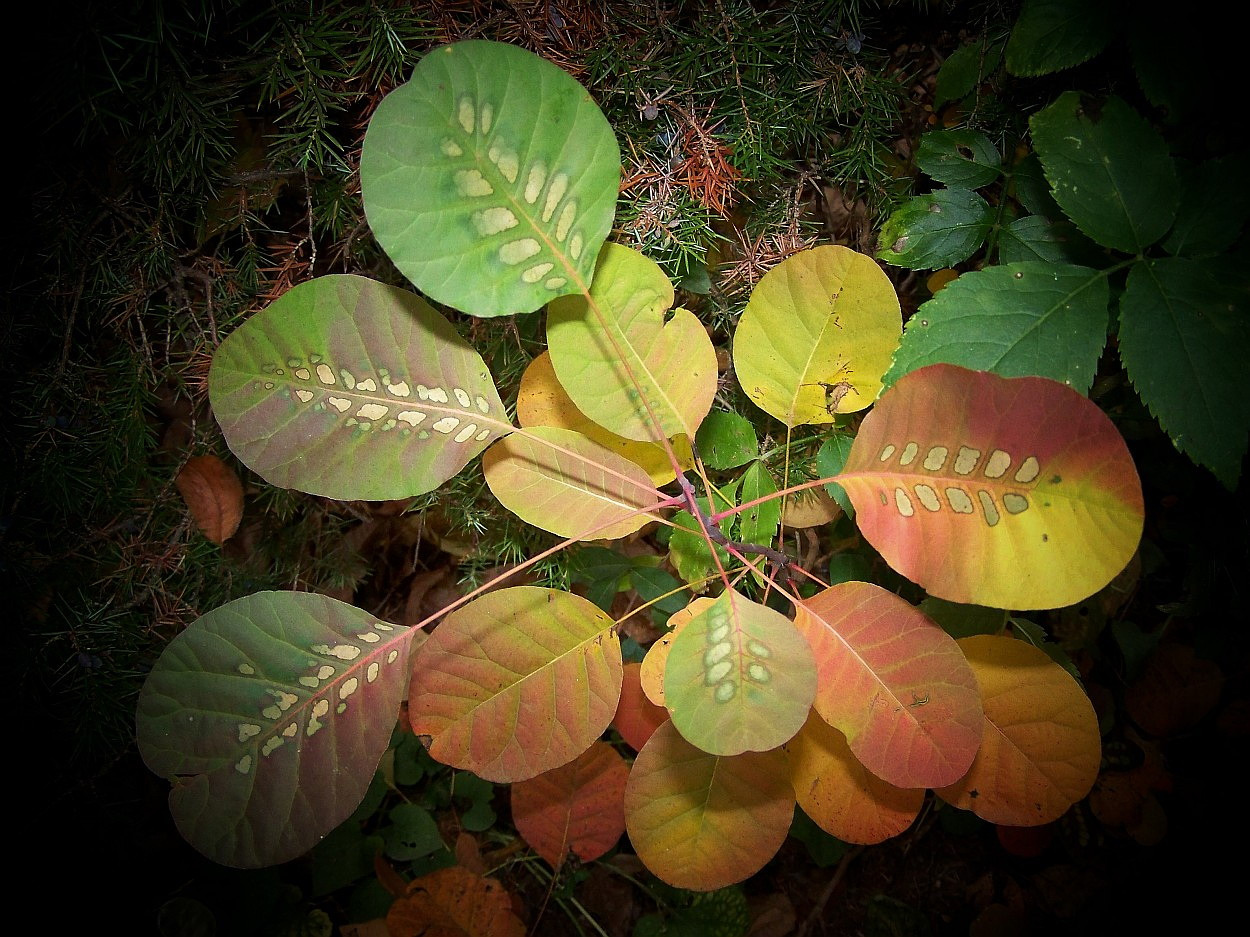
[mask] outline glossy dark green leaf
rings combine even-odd
[[[983,133],[969,129],[934,130],[922,135],[916,157],[918,167],[939,182],[947,186],[970,189],[976,189],[994,182],[1000,175],[1001,157],[996,147]]]
[[[890,216],[881,230],[878,257],[886,262],[911,269],[935,269],[954,265],[970,257],[983,243],[993,221],[993,211],[981,196],[969,190],[948,188],[910,199]]]
[[[1056,201],[1079,228],[1100,245],[1131,253],[1143,251],[1166,233],[1176,217],[1179,189],[1174,163],[1165,140],[1134,108],[1115,96],[1101,102],[1083,99],[1080,93],[1069,91],[1029,119],[1033,143]]]
[[[1083,267],[1022,262],[965,273],[920,307],[909,321],[885,383],[889,386],[905,374],[929,364],[943,362],[1011,377],[1034,375],[1056,379],[1085,394],[1091,387],[1098,359],[1106,340],[1108,291],[1106,278],[1100,272]]]
[[[1250,189],[1243,183],[1250,173],[1250,158],[1244,154],[1195,164],[1186,162],[1178,164],[1181,194],[1175,223],[1161,245],[1168,253],[1191,256],[1216,253],[1230,247],[1240,236],[1250,213]]]
[[[959,47],[944,60],[937,74],[934,106],[939,107],[944,103],[962,98],[972,92],[978,83],[990,75],[1001,64],[1004,39],[986,42],[974,42]]]
[[[758,451],[758,442],[751,422],[736,412],[712,410],[704,419],[696,435],[696,444],[700,456],[707,466],[719,470],[737,467],[754,458]]]
[[[817,469],[822,477],[834,477],[842,471],[853,445],[854,437],[843,433],[835,433],[824,441],[817,453],[816,460]],[[833,481],[825,485],[825,490],[839,505],[848,517],[854,517],[854,507],[842,486]]]
[[[1025,0],[1006,47],[1006,62],[1008,71],[1017,76],[1037,76],[1076,66],[1092,58],[1106,48],[1115,34],[1117,22],[1115,4],[1100,0]]]
[[[1119,351],[1138,394],[1176,446],[1198,464],[1208,467],[1230,491],[1238,484],[1250,429],[1250,399],[1240,384],[1250,353],[1246,316],[1250,313],[1250,295],[1244,275],[1237,275],[1215,260],[1165,258],[1137,263],[1131,270],[1120,304]]]

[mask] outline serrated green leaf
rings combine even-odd
[[[1029,119],[1033,143],[1056,201],[1079,228],[1100,245],[1137,254],[1163,236],[1172,225],[1176,215],[1179,190],[1174,164],[1165,140],[1148,122],[1124,101],[1114,96],[1099,104],[1084,102],[1080,94],[1071,90]]]
[[[653,610],[665,619],[685,607],[689,603],[691,596],[682,583],[666,571],[658,568],[646,566],[635,566],[630,573],[630,582],[643,600],[649,602],[656,599]]]
[[[1140,262],[1132,267],[1120,304],[1119,351],[1134,387],[1176,447],[1197,463],[1208,467],[1229,490],[1237,487],[1250,429],[1250,400],[1239,385],[1250,349],[1246,326],[1250,295],[1244,278],[1234,276],[1214,259],[1163,258]]]
[[[150,770],[173,781],[169,806],[180,833],[196,848],[220,864],[243,868],[273,865],[303,854],[350,815],[365,795],[395,725],[408,676],[407,659],[413,631],[384,623],[359,609],[318,594],[262,592],[225,604],[194,621],[167,646],[145,681],[138,703],[137,730],[140,753]],[[333,776],[333,785],[319,782]]]
[[[1015,162],[1009,169],[1008,194],[1015,198],[1027,211],[1035,215],[1041,215],[1052,221],[1056,221],[1063,217],[1062,212],[1052,195],[1040,161],[1035,153],[1031,152]]]
[[[957,639],[976,634],[997,634],[1002,632],[1007,619],[1007,613],[1003,610],[968,604],[954,602],[930,596],[924,599],[918,607],[920,611],[940,626],[953,638]]]
[[[905,374],[929,364],[943,362],[1010,377],[1033,375],[1054,378],[1086,394],[1092,384],[1097,362],[1106,340],[1108,291],[1106,278],[1100,272],[1083,267],[1022,262],[965,273],[920,307],[909,321],[885,383],[889,386]]]
[[[910,199],[892,214],[882,227],[878,257],[886,262],[911,269],[935,269],[954,265],[970,257],[983,243],[993,222],[993,211],[981,196],[971,190],[946,188]]]
[[[1179,162],[1180,198],[1175,223],[1161,245],[1168,253],[1193,256],[1216,253],[1230,247],[1240,236],[1250,212],[1250,193],[1242,183],[1250,172],[1250,157],[1243,155],[1211,160],[1198,164]]]
[[[1094,57],[1108,45],[1115,34],[1116,20],[1116,6],[1108,2],[1084,0],[1025,0],[1006,47],[1007,71],[1018,76],[1037,76],[1076,66]]]
[[[1003,39],[987,42],[975,42],[961,46],[945,59],[940,67],[936,80],[934,108],[941,107],[944,103],[962,98],[971,92],[978,83],[997,69],[1002,59]]]
[[[842,433],[835,433],[823,442],[816,455],[816,467],[822,477],[833,477],[841,472],[850,453],[855,437]],[[825,490],[839,505],[848,517],[854,518],[854,507],[842,486],[833,481],[825,484]]]
[[[734,468],[754,458],[758,451],[758,441],[751,422],[737,412],[714,410],[709,413],[700,426],[696,435],[696,444],[700,456],[708,467],[719,470]]]
[[[738,513],[739,528],[738,538],[741,542],[764,546],[770,545],[775,537],[779,526],[781,514],[781,498],[775,498],[758,504]],[[739,500],[743,504],[775,493],[779,490],[764,461],[754,461],[740,477]]]
[[[681,578],[688,583],[695,583],[706,579],[716,568],[697,519],[687,511],[681,510],[672,517],[674,526],[669,542],[669,558]],[[696,502],[705,512],[714,513],[734,506],[736,490],[739,480],[735,479],[731,484],[718,489],[712,488],[713,496],[710,500],[714,507],[709,507],[709,498],[696,498]],[[720,520],[718,527],[728,538],[734,521],[734,516],[730,515]],[[730,556],[723,547],[715,545],[716,554],[722,565],[730,563]]]
[[[916,157],[917,166],[934,179],[947,186],[970,189],[976,189],[994,182],[1000,175],[1001,157],[996,147],[982,132],[967,129],[936,130],[922,135]]]
[[[604,116],[582,86],[562,69],[519,47],[503,43],[473,40],[442,46],[420,60],[410,81],[387,95],[374,112],[364,139],[360,170],[363,201],[370,228],[397,268],[428,297],[477,316],[497,316],[534,311],[556,297],[589,288],[597,254],[611,227],[619,182],[620,160],[616,139]]]
[[[269,483],[335,499],[395,500],[430,491],[460,471],[475,455],[512,428],[484,362],[441,315],[415,294],[359,276],[335,274],[296,285],[229,335],[215,353],[209,375],[210,403],[232,452]]]
[[[1041,262],[1055,264],[1093,265],[1100,259],[1097,255],[1098,249],[1070,221],[1054,222],[1041,215],[1028,215],[1011,222],[999,231],[997,262],[1001,264],[1028,262]]]

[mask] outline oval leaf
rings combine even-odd
[[[414,734],[429,737],[429,753],[438,761],[499,783],[523,780],[571,761],[599,737],[609,724],[619,700],[622,662],[620,646],[611,619],[590,602],[578,596],[544,588],[521,586],[489,592],[447,616],[435,629],[415,657],[408,707]]]
[[[986,724],[982,746],[968,774],[957,783],[934,791],[945,801],[993,823],[1015,826],[1039,826],[1057,819],[1089,792],[1098,776],[1101,754],[1101,741],[1095,709],[1075,679],[1043,651],[1019,640],[1004,636],[978,635],[958,640],[976,676],[982,695]]]
[[[549,427],[537,427],[504,439],[487,451],[482,461],[486,481],[495,497],[507,508],[527,522],[562,537],[576,537],[580,539],[616,539],[636,531],[653,518],[648,513],[638,513],[656,504],[660,497],[645,470],[574,431]]]
[[[809,644],[784,615],[728,589],[710,603],[703,606],[680,631],[670,647],[664,669],[664,703],[681,735],[700,749],[720,756],[772,749],[789,740],[803,724],[816,691],[816,667]]]
[[[641,467],[651,478],[654,485],[661,486],[675,479],[675,472],[664,448],[658,444],[625,439],[593,422],[579,410],[557,380],[548,352],[544,351],[530,362],[522,376],[517,399],[517,418],[521,427],[552,426],[575,431]],[[670,440],[681,470],[693,467],[693,454],[688,438],[682,435]]]
[[[904,789],[890,784],[867,770],[851,751],[842,733],[827,724],[813,710],[802,730],[786,746],[793,785],[800,807],[818,826],[844,842],[874,844],[904,832],[917,816],[925,798],[925,788]]]
[[[234,535],[242,518],[243,504],[243,488],[238,476],[216,456],[207,455],[190,458],[176,476],[175,483],[197,526],[207,539],[220,544]]]
[[[941,599],[1007,609],[1053,608],[1072,604],[1101,589],[1126,566],[1138,546],[1143,524],[1142,488],[1127,447],[1108,417],[1094,404],[1070,388],[1043,378],[1006,378],[939,363],[902,376],[862,423],[844,473],[836,478],[854,502],[860,530],[893,568]]]
[[[197,849],[216,862],[233,867],[258,867],[285,862],[307,851],[350,815],[364,797],[396,723],[406,681],[411,630],[389,625],[356,608],[319,594],[262,592],[225,604],[194,621],[166,647],[144,684],[138,702],[137,731],[140,753],[150,770],[173,781],[169,805],[179,832]]]
[[[881,378],[898,343],[902,325],[899,302],[889,278],[871,258],[843,246],[822,246],[794,254],[769,271],[758,283],[739,322],[733,341],[733,365],[742,388],[758,406],[790,427],[833,422],[836,414],[859,411],[872,403],[881,389]]]
[[[1108,288],[1104,273],[1080,266],[1032,262],[1002,265],[965,273],[918,309],[909,321],[885,381],[888,387],[904,374],[926,365],[942,362],[1010,377],[1036,375],[1060,381],[1085,394],[1091,386],[1102,349],[1106,343]]]
[[[1098,105],[1087,106],[1078,92],[1068,91],[1029,119],[1032,140],[1055,199],[1078,228],[1099,244],[1130,253],[1139,253],[1167,233],[1176,215],[1180,193],[1176,170],[1165,139],[1142,116],[1120,98],[1112,97]]]
[[[360,170],[363,201],[370,228],[400,271],[429,297],[475,316],[493,316],[531,312],[564,293],[585,291],[593,273],[596,256],[611,227],[619,182],[620,158],[617,142],[603,114],[576,80],[556,66],[515,45],[475,40],[442,46],[420,60],[410,82],[394,90],[377,107],[364,138]]]
[[[553,867],[559,867],[570,850],[585,863],[597,859],[614,847],[625,830],[624,793],[630,768],[611,745],[599,740],[570,763],[527,780],[518,782],[511,787],[512,817],[518,831],[528,844]]]
[[[385,927],[390,937],[441,937],[445,935],[460,937],[526,937],[526,925],[515,915],[511,896],[498,881],[480,876],[460,866],[450,866],[417,878],[407,884],[406,893],[392,904],[386,914]]]
[[[657,264],[633,249],[612,243],[603,246],[589,296],[570,296],[552,302],[548,310],[547,335],[552,364],[560,383],[582,414],[627,439],[649,442],[682,434],[693,439],[698,426],[709,411],[717,383],[716,353],[700,321],[686,309],[674,310],[666,323],[665,316],[674,299],[674,288]]]
[[[782,845],[791,824],[795,800],[789,781],[785,753],[780,750],[723,757],[706,753],[689,744],[669,722],[659,728],[636,758],[625,791],[626,826],[635,851],[650,871],[673,886],[706,892],[742,881],[763,867]]]
[[[442,316],[415,294],[358,276],[332,275],[296,285],[226,338],[215,354],[209,376],[210,403],[232,452],[269,483],[339,500],[394,500],[430,491],[454,475],[493,440],[513,430],[484,363]]]
[[[996,147],[982,132],[969,129],[950,129],[927,132],[921,136],[916,161],[919,168],[943,185],[976,189],[995,181],[1000,175],[1001,157]]]
[[[855,756],[875,775],[898,787],[923,788],[953,783],[967,771],[981,741],[982,711],[976,680],[954,640],[908,602],[880,587],[866,582],[845,582],[799,602],[794,623],[809,641],[820,668],[814,707],[824,721],[841,730]]]
[[[964,188],[947,188],[909,199],[886,220],[879,237],[882,248],[876,256],[888,263],[912,269],[933,269],[952,266],[966,259],[982,245],[994,222],[994,211],[979,194]]]
[[[1018,76],[1037,76],[1072,67],[1091,59],[1105,48],[1116,34],[1117,20],[1115,7],[1111,4],[1099,3],[1090,4],[1084,0],[1031,0],[1021,5],[1021,11],[1005,49],[1008,72]]]

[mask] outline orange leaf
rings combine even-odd
[[[671,631],[654,642],[644,658],[640,672],[640,680],[645,696],[656,706],[665,706],[664,683],[664,674],[668,655],[672,644],[682,629],[706,606],[713,602],[713,598],[701,597],[695,599],[685,608],[676,612],[668,618],[667,625]]]
[[[213,454],[191,458],[176,476],[175,484],[187,505],[199,529],[211,541],[221,544],[235,533],[241,520],[243,505],[243,490],[239,477],[223,462]]]
[[[652,703],[644,692],[641,682],[641,663],[631,662],[624,665],[621,695],[613,724],[626,742],[636,751],[640,750],[657,727],[670,718],[667,709]]]
[[[915,819],[924,800],[924,788],[903,789],[877,778],[862,765],[851,751],[843,734],[823,721],[813,710],[802,730],[785,746],[790,758],[791,779],[799,804],[810,818],[825,831],[845,842],[875,844],[905,831]]]
[[[441,869],[409,883],[406,895],[393,903],[385,918],[391,937],[525,937],[526,931],[524,924],[513,912],[510,896],[499,882],[479,876],[461,867],[455,866]]]
[[[569,849],[585,862],[599,858],[615,845],[625,830],[624,792],[629,770],[626,763],[611,745],[599,740],[572,762],[527,780],[514,783],[511,788],[511,805],[514,824],[527,843],[554,868],[560,866]]]
[[[1005,636],[979,635],[958,640],[981,689],[985,722],[982,745],[968,773],[959,782],[935,791],[943,800],[993,823],[1012,826],[1039,826],[1055,820],[1089,792],[1097,777],[1101,756],[1101,742],[1096,714],[1087,696],[1071,675],[1041,650],[1022,641]]]

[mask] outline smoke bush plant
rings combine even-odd
[[[366,136],[360,170],[366,215],[382,247],[422,295],[351,274],[321,277],[294,287],[225,339],[212,360],[210,402],[232,451],[269,483],[336,499],[399,499],[435,490],[480,455],[489,490],[512,513],[570,543],[624,538],[650,524],[673,526],[700,562],[674,564],[687,579],[667,625],[638,668],[625,668],[615,621],[589,599],[557,589],[492,584],[405,628],[319,594],[263,591],[208,612],[170,643],[146,681],[138,707],[139,747],[149,768],[172,781],[170,806],[179,830],[196,849],[225,866],[262,867],[302,855],[355,810],[389,744],[405,696],[411,729],[437,761],[514,787],[514,800],[548,778],[570,799],[602,797],[645,864],[669,884],[707,891],[747,878],[771,858],[789,831],[796,801],[820,827],[848,842],[875,843],[906,830],[929,790],[998,824],[1049,823],[1089,791],[1099,768],[1100,742],[1096,715],[1076,680],[1040,650],[1000,633],[955,640],[909,602],[869,581],[801,589],[793,577],[815,578],[779,549],[782,498],[835,482],[853,507],[858,528],[891,567],[938,599],[1009,609],[1061,608],[1100,590],[1133,556],[1142,530],[1142,489],[1126,446],[1104,413],[1074,390],[1046,377],[1009,378],[943,363],[915,369],[881,389],[902,329],[893,287],[873,260],[841,246],[820,246],[792,256],[761,279],[735,330],[732,365],[747,397],[789,429],[865,413],[836,475],[781,489],[762,460],[722,458],[723,467],[752,462],[729,487],[713,491],[694,443],[715,398],[718,364],[708,335],[652,260],[609,241],[621,165],[613,132],[582,86],[555,66],[511,45],[472,40],[435,49],[376,110]],[[546,311],[547,352],[526,373],[514,426],[482,360],[423,296],[480,318]],[[603,855],[623,831],[595,829],[585,810],[546,857]],[[622,757],[598,741],[612,723],[638,753],[626,771],[601,767]],[[605,773],[621,777],[623,790],[594,786]]]

